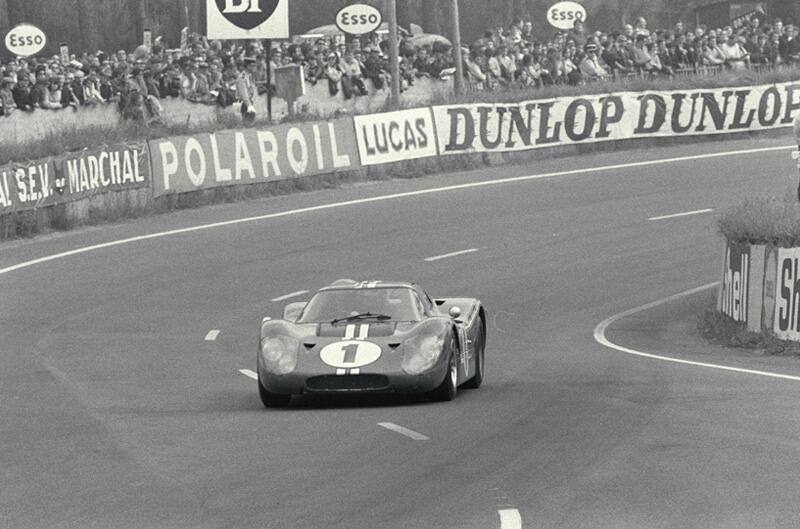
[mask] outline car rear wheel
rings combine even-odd
[[[456,351],[454,350],[450,355],[447,374],[441,385],[431,392],[431,398],[436,401],[450,401],[454,399],[457,393],[458,364],[456,358]]]
[[[264,406],[268,408],[279,408],[288,406],[292,395],[285,395],[272,393],[265,389],[259,380],[258,382],[260,398]]]
[[[476,389],[480,387],[484,377],[485,355],[485,324],[482,317],[478,323],[478,333],[475,338],[474,344],[475,348],[475,355],[476,369],[474,377],[468,381],[462,386],[465,388],[472,389]]]

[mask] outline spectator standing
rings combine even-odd
[[[325,71],[325,75],[328,81],[329,95],[334,96],[339,93],[339,86],[342,79],[343,75],[339,65],[339,60],[335,52],[330,52],[327,57],[327,62]]]
[[[254,103],[254,98],[256,94],[256,87],[254,81],[254,76],[256,68],[256,59],[252,57],[246,57],[244,60],[244,68],[237,77],[236,84],[236,95],[237,101],[241,102],[241,113],[245,123],[251,123],[255,120],[256,114]]]
[[[368,52],[369,54],[366,59],[364,65],[364,74],[365,78],[370,79],[376,90],[381,90],[385,87],[386,61],[381,55],[380,48],[370,47]]]
[[[13,77],[7,76],[0,79],[0,116],[11,116],[17,109],[13,93],[13,88],[16,83]]]
[[[363,81],[363,76],[362,67],[355,57],[352,49],[347,49],[341,61],[342,81],[342,88],[345,99],[350,99],[353,95],[360,96],[367,95],[366,87]]]
[[[709,34],[707,42],[703,48],[703,61],[706,66],[722,66],[726,64],[726,57],[723,51],[717,44],[717,37]]]

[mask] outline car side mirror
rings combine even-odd
[[[449,313],[450,317],[454,319],[458,319],[461,316],[462,312],[460,308],[456,306],[454,306],[449,309]]]
[[[289,304],[285,307],[283,315],[283,319],[287,321],[293,322],[297,321],[297,320],[305,307],[307,303],[305,302],[297,302]]]

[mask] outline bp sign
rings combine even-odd
[[[212,39],[284,39],[289,38],[288,0],[206,0],[207,16],[207,38]]]
[[[5,45],[8,51],[16,56],[27,57],[37,54],[44,48],[47,42],[45,33],[39,28],[30,24],[20,24],[10,30],[5,38]]]
[[[575,23],[579,21],[585,23],[587,15],[586,9],[579,3],[571,1],[563,1],[555,4],[548,9],[547,15],[547,19],[550,24],[558,29],[565,30],[573,29]]]
[[[366,4],[354,4],[341,9],[336,16],[336,24],[340,31],[354,35],[361,35],[372,32],[378,29],[382,22],[381,12],[374,7]]]

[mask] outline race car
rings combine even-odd
[[[315,293],[308,302],[292,303],[285,307],[282,319],[264,318],[261,325],[257,369],[260,397],[265,407],[286,407],[292,395],[311,394],[378,393],[428,393],[434,400],[449,401],[456,396],[458,387],[478,388],[483,381],[486,334],[486,314],[480,300],[468,298],[431,299],[418,285],[402,282],[339,280]]]

